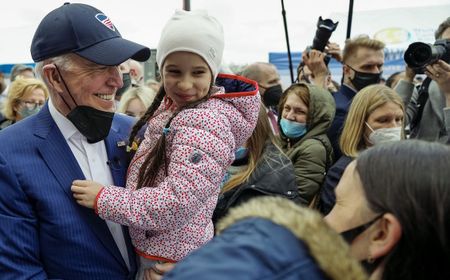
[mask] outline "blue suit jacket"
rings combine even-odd
[[[71,182],[76,179],[84,179],[84,175],[63,136],[52,118],[47,105],[36,115],[28,118],[0,132],[0,274],[3,279],[133,279],[136,269],[136,260],[126,227],[124,230],[131,266],[129,271],[104,220],[100,219],[93,210],[77,205],[70,190]],[[109,135],[105,141],[111,170],[115,185],[124,186],[128,159],[125,147],[116,144],[127,139],[132,125],[131,118],[116,114]]]

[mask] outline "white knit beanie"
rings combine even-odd
[[[216,78],[220,67],[223,54],[224,44],[224,37],[222,25],[215,18],[208,15],[206,11],[202,10],[191,11],[177,10],[173,16],[169,19],[162,31],[156,54],[156,60],[159,67],[162,68],[164,61],[169,54],[179,51],[185,51],[197,54],[203,58],[210,67],[214,79]]]

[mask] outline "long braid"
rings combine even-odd
[[[133,143],[135,142],[135,138],[138,133],[140,130],[148,121],[154,114],[159,107],[163,99],[166,94],[164,87],[160,87],[160,88],[154,100],[147,110],[145,114],[139,119],[133,127],[130,134],[129,139],[129,147],[133,147]]]
[[[170,118],[166,124],[162,135],[157,142],[146,158],[139,171],[138,179],[138,183],[136,189],[139,189],[146,186],[153,187],[154,180],[156,179],[157,173],[161,165],[164,164],[164,168],[165,176],[169,175],[168,174],[168,161],[166,153],[166,130],[169,131],[171,122],[182,110],[189,109],[193,108],[204,102],[205,102],[209,99],[210,93],[203,98],[184,107],[174,113]]]

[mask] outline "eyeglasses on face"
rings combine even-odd
[[[19,100],[20,104],[22,104],[26,107],[31,110],[38,108],[40,109],[44,104],[44,102],[42,101],[35,101],[23,100]]]

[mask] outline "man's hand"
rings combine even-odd
[[[72,184],[71,190],[75,199],[77,203],[85,207],[94,208],[95,200],[98,194],[104,186],[96,182],[87,180],[75,180]]]
[[[405,76],[404,80],[408,81],[410,83],[414,83],[414,79],[416,75],[415,71],[406,65],[405,68]]]
[[[425,73],[428,77],[432,79],[437,83],[442,94],[444,94],[447,100],[447,106],[449,106],[450,104],[450,65],[442,60],[437,61],[437,62],[427,66],[426,69]]]
[[[324,61],[325,53],[312,49],[306,54],[302,56],[302,59],[305,64],[310,70],[312,74],[310,80],[315,84],[324,88],[327,88],[327,78],[329,71]]]
[[[340,62],[342,62],[342,52],[340,47],[339,44],[331,42],[328,42],[325,48],[325,53],[329,54],[330,55],[335,59]]]
[[[145,280],[158,280],[163,279],[164,274],[165,274],[170,271],[175,267],[175,264],[173,263],[166,263],[162,264],[156,264],[155,267],[152,268],[145,271]]]

